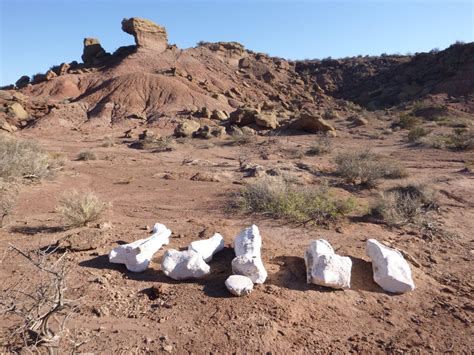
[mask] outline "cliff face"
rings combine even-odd
[[[300,61],[296,63],[296,70],[306,81],[311,82],[322,88],[329,95],[355,102],[370,109],[387,108],[401,103],[423,98],[428,95],[443,94],[450,96],[466,96],[474,94],[474,43],[467,44],[456,44],[441,52],[421,53],[414,56],[390,56],[363,58],[354,58],[338,60],[310,61]]]

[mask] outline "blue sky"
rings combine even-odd
[[[84,37],[98,37],[106,51],[112,52],[119,46],[133,44],[133,37],[122,32],[120,26],[121,18],[136,16],[150,19],[167,28],[170,43],[176,43],[181,49],[193,46],[199,41],[239,41],[249,49],[287,58],[296,59],[352,56],[360,54],[402,53],[443,49],[458,40],[469,42],[474,41],[473,16],[473,1],[442,0],[411,0],[373,1],[351,0],[313,1],[243,0],[239,1],[161,0],[61,0],[0,0],[0,85],[14,83],[20,76],[44,72],[53,65],[80,59],[82,52],[82,41]]]

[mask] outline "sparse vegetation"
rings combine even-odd
[[[240,145],[238,146],[250,144],[256,140],[256,137],[253,135],[245,133],[241,134],[231,135],[230,138],[230,145]]]
[[[40,179],[49,176],[57,167],[57,165],[48,153],[43,150],[38,144],[32,141],[19,139],[0,134],[0,179],[5,181],[19,179]]]
[[[408,223],[415,223],[423,212],[429,210],[438,208],[437,199],[435,193],[424,185],[420,185],[408,184],[410,185],[398,186],[390,189],[382,193],[376,204],[371,211],[372,215],[384,221],[387,225],[394,226],[399,226]]]
[[[429,133],[429,131],[420,126],[416,126],[411,129],[410,130],[407,136],[408,141],[412,143],[418,143],[420,139],[421,138],[428,135]]]
[[[343,178],[349,183],[361,185],[370,188],[376,187],[380,179],[385,178],[394,179],[406,177],[407,173],[403,167],[401,167],[399,163],[389,158],[376,154],[369,150],[362,150],[364,151],[344,152],[338,154],[335,159],[336,167],[336,173]]]
[[[314,156],[321,155],[329,153],[332,149],[332,145],[331,140],[330,138],[326,136],[321,135],[316,138],[316,140],[310,147],[306,152],[306,155],[310,156]]]
[[[396,124],[398,126],[404,129],[411,129],[420,124],[420,120],[414,116],[406,114],[401,114],[398,121]]]
[[[152,135],[148,135],[134,143],[134,147],[138,149],[149,149],[156,153],[163,152],[171,151],[175,149],[176,145],[176,140],[170,136],[160,137]]]
[[[97,160],[97,156],[96,153],[90,150],[86,150],[82,151],[78,154],[77,159],[78,161],[82,161]]]
[[[115,142],[114,138],[110,136],[105,136],[103,140],[101,146],[106,148],[115,146],[116,143]]]
[[[350,213],[355,207],[355,202],[353,198],[340,199],[333,196],[326,185],[322,185],[317,189],[296,184],[280,176],[267,176],[247,185],[242,189],[233,204],[233,206],[246,213],[258,213],[270,216],[274,218],[284,218],[292,221],[306,223],[314,223],[320,225],[325,225],[334,222]]]
[[[6,217],[11,214],[16,202],[17,192],[17,188],[12,184],[0,183],[0,228],[3,228],[3,223]]]
[[[68,227],[75,227],[88,225],[90,223],[99,220],[108,205],[107,203],[103,202],[92,192],[81,193],[74,190],[68,193],[67,193],[61,198],[59,206],[57,207],[57,211],[61,214]]]
[[[448,149],[462,151],[467,151],[474,150],[474,134],[471,129],[467,129],[458,128],[453,130],[453,133],[448,135],[434,135],[423,137],[420,141],[421,143],[434,148],[441,149]]]

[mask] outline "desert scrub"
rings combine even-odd
[[[420,139],[423,137],[427,136],[430,132],[422,127],[420,126],[414,126],[408,133],[407,138],[410,143],[419,143]]]
[[[49,176],[58,166],[47,152],[46,152],[34,141],[18,139],[4,134],[0,134],[0,180],[8,181],[21,178],[28,179],[40,179]]]
[[[432,135],[421,138],[420,141],[424,145],[438,149],[447,149],[461,151],[465,151],[474,150],[474,133],[471,129],[466,129],[458,128],[453,130],[453,133],[448,135]]]
[[[235,145],[239,146],[251,144],[251,143],[256,141],[257,139],[254,135],[247,133],[242,133],[244,134],[239,134],[231,135],[229,145]]]
[[[401,185],[390,189],[383,192],[378,199],[375,205],[371,210],[371,215],[384,221],[387,225],[394,226],[400,226],[409,223],[417,223],[420,216],[429,210],[438,209],[437,197],[434,191],[423,185],[407,184],[409,185]]]
[[[232,203],[233,207],[245,213],[256,213],[266,215],[275,218],[281,218],[296,222],[309,223],[314,223],[320,225],[327,225],[340,219],[350,213],[355,207],[355,202],[353,198],[345,198],[347,199],[336,198],[329,190],[328,186],[324,184],[317,188],[299,185],[287,180],[283,177],[277,176],[267,176],[247,185],[241,189],[236,198]]]
[[[419,119],[413,116],[406,114],[401,114],[398,121],[396,124],[398,126],[404,129],[409,129],[413,128],[418,125],[419,125],[420,121]]]
[[[310,147],[306,152],[306,155],[310,156],[314,156],[321,155],[329,153],[332,149],[332,145],[331,141],[329,137],[320,135],[316,139],[316,140]]]
[[[6,217],[10,215],[15,205],[18,191],[16,186],[13,184],[2,183],[0,180],[0,228],[3,228],[3,223]]]
[[[105,136],[101,144],[101,148],[102,147],[106,148],[115,146],[116,143],[115,142],[114,138],[110,136]]]
[[[377,186],[379,180],[383,178],[394,179],[406,177],[408,172],[397,162],[387,157],[376,154],[369,150],[363,150],[361,151],[353,151],[341,152],[335,157],[336,171],[337,175],[345,179],[345,181],[352,184],[356,184],[370,188]]]
[[[99,220],[105,210],[110,205],[100,200],[93,192],[87,192],[81,193],[74,190],[67,193],[60,199],[59,205],[56,209],[60,214],[68,227],[75,227],[88,225],[90,223]]]
[[[90,150],[85,150],[78,153],[77,159],[78,161],[82,161],[97,160],[97,156],[96,153]]]

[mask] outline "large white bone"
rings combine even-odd
[[[156,223],[153,229],[153,235],[148,238],[138,240],[134,242],[116,247],[109,254],[109,261],[113,263],[119,263],[124,264],[129,271],[136,272],[141,272],[147,269],[154,254],[164,245],[169,244],[169,238],[172,232],[165,225]]]
[[[210,262],[215,254],[223,249],[225,245],[223,237],[219,233],[215,233],[211,238],[203,240],[194,241],[188,246],[188,250],[193,250],[201,255],[205,262]]]
[[[169,249],[164,255],[162,263],[162,270],[166,276],[176,280],[183,280],[193,278],[200,278],[210,273],[210,267],[204,260],[200,254],[192,250],[178,251],[174,249]]]
[[[234,241],[234,248],[236,256],[232,261],[232,269],[234,274],[246,276],[250,278],[252,282],[260,284],[264,283],[267,277],[267,272],[263,264],[261,257],[261,250],[262,240],[257,225],[253,225],[250,227],[246,228],[241,231]]]
[[[251,279],[245,276],[239,275],[231,275],[226,279],[225,284],[230,293],[236,296],[243,296],[247,295],[251,293],[253,289],[253,283]]]
[[[345,257],[335,254],[335,253],[330,243],[323,239],[311,241],[309,246],[305,253],[305,261],[307,273],[307,283],[311,283],[337,289],[350,288],[352,262],[349,257]]]
[[[416,289],[411,275],[411,270],[409,265],[400,252],[394,249],[388,247],[380,243],[374,239],[369,239],[366,243],[366,253],[372,262],[374,281],[386,291],[393,293],[404,293]]]

